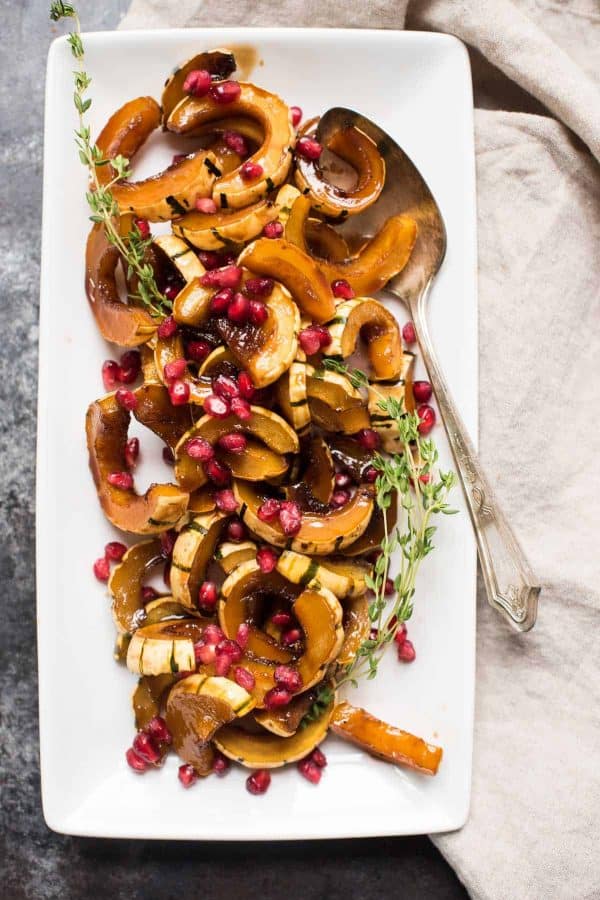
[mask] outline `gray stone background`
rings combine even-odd
[[[63,30],[49,22],[47,0],[0,0],[1,15],[0,120],[3,171],[0,184],[0,332],[2,339],[0,386],[0,483],[2,515],[0,519],[0,573],[4,612],[0,632],[0,896],[11,900],[96,897],[164,900],[195,891],[211,900],[234,897],[279,898],[310,900],[325,898],[389,898],[402,895],[403,900],[451,900],[468,896],[427,838],[240,845],[95,840],[64,837],[48,831],[41,814],[38,755],[34,548],[34,482],[39,265],[43,138],[43,104],[46,55],[51,39]],[[113,29],[128,6],[128,0],[79,0],[78,5],[85,30]]]

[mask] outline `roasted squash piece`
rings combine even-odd
[[[195,328],[199,326],[210,317],[210,301],[215,291],[207,288],[201,284],[200,278],[195,278],[187,284],[177,295],[173,303],[173,318],[180,324]]]
[[[139,679],[132,698],[136,729],[141,730],[145,729],[151,720],[161,713],[161,701],[166,690],[172,686],[176,680],[175,675],[166,674],[155,676],[143,676]]]
[[[193,645],[201,638],[203,627],[199,622],[192,619],[177,619],[142,627],[135,632],[129,645],[127,656],[127,666],[130,671],[143,675],[155,675],[193,671],[196,666]]]
[[[348,581],[349,585],[347,591],[341,596],[348,597],[362,596],[367,591],[366,576],[371,574],[372,568],[370,564],[362,561],[353,561],[339,557],[327,557],[321,561],[321,565],[329,571]]]
[[[173,452],[177,444],[193,422],[192,407],[188,406],[173,406],[170,401],[168,390],[161,384],[150,383],[141,386],[134,391],[138,403],[133,411],[135,418],[163,440]]]
[[[186,132],[186,136],[197,138],[209,135],[221,135],[226,131],[235,131],[257,146],[262,145],[264,140],[264,132],[259,122],[249,118],[241,116],[226,116],[195,127],[192,132]]]
[[[341,261],[351,256],[350,248],[343,236],[327,223],[310,217],[305,224],[304,231],[305,241],[310,254],[322,259],[335,262]]]
[[[112,609],[113,619],[118,631],[122,633],[131,633],[144,623],[145,613],[142,595],[143,580],[148,571],[156,564],[160,562],[164,563],[164,558],[161,553],[161,545],[159,540],[150,540],[136,544],[130,548],[113,570],[108,585],[109,592],[112,597]]]
[[[343,598],[350,593],[352,586],[351,579],[343,574],[337,573],[324,562],[313,560],[311,557],[288,550],[284,550],[279,557],[276,568],[278,572],[291,582],[309,588],[315,588],[324,587],[333,593],[336,597]]]
[[[331,455],[326,442],[322,436],[316,436],[303,444],[301,448],[302,462],[306,464],[299,480],[287,488],[286,492],[289,499],[295,500],[303,508],[310,508],[315,506],[315,501],[320,504],[328,505],[333,491],[335,472]]]
[[[86,431],[90,465],[99,499],[104,512],[111,523],[122,530],[138,534],[153,534],[173,527],[186,512],[189,496],[173,484],[152,485],[143,496],[136,494],[134,489],[125,490],[112,485],[107,480],[108,474],[126,471],[125,450],[130,414],[118,404],[114,395],[109,395],[89,405],[86,417]]]
[[[213,556],[227,518],[224,513],[217,511],[196,516],[180,531],[173,549],[170,576],[170,585],[174,599],[186,607],[196,607],[200,585],[205,580],[206,570]]]
[[[307,690],[323,679],[329,664],[335,660],[343,644],[344,636],[342,625],[343,612],[340,603],[334,594],[323,586],[306,589],[293,604],[293,611],[304,634],[304,651],[297,661],[296,666],[302,678],[302,691]]]
[[[258,236],[266,224],[278,218],[279,210],[275,202],[263,198],[250,206],[235,210],[222,210],[211,215],[199,212],[190,212],[173,223],[174,233],[184,238],[196,247],[203,250],[221,250],[225,248],[237,247]]]
[[[251,541],[236,542],[224,542],[219,545],[215,552],[214,557],[223,571],[226,575],[230,574],[238,568],[243,563],[256,559],[257,545]]]
[[[331,343],[324,351],[325,355],[348,357],[355,351],[360,337],[365,340],[371,369],[371,379],[389,381],[399,378],[402,367],[402,343],[397,319],[382,304],[372,298],[355,298],[339,304],[334,317],[328,326],[332,339]]]
[[[380,548],[381,543],[385,536],[383,512],[379,506],[375,505],[368,527],[358,539],[342,551],[342,555],[352,557],[369,553]],[[391,533],[397,521],[397,494],[394,492],[389,506],[385,512],[388,534]]]
[[[155,367],[161,381],[165,385],[169,382],[165,375],[165,368],[167,364],[179,359],[185,359],[185,348],[183,338],[180,333],[176,334],[168,338],[157,338],[154,353]],[[194,376],[188,367],[179,379],[188,384],[190,390],[188,403],[202,406],[207,396],[212,393],[211,379],[207,376]]]
[[[398,765],[404,765],[423,773],[433,775],[437,773],[442,756],[442,749],[378,719],[363,709],[355,707],[345,701],[335,706],[330,725],[332,731],[340,737],[353,743],[375,756]]]
[[[209,484],[198,489],[190,494],[190,498],[188,506],[188,515],[193,516],[198,514],[202,514],[213,511],[216,507],[216,503],[214,497],[214,488]]]
[[[370,637],[371,623],[369,616],[369,603],[365,593],[357,596],[351,596],[344,602],[343,615],[344,640],[336,661],[341,666],[349,665],[353,662],[362,643]]]
[[[317,397],[309,398],[309,406],[312,420],[318,426],[328,432],[352,435],[366,428],[370,428],[370,418],[366,407],[360,406],[343,410],[339,412]]]
[[[205,273],[205,269],[193,249],[183,240],[174,234],[156,235],[153,240],[153,245],[158,247],[169,259],[179,274],[187,284],[202,277]]]
[[[277,382],[276,389],[277,402],[284,416],[296,431],[300,431],[310,425],[310,411],[307,393],[307,363],[296,360],[290,366],[287,372],[283,373]]]
[[[105,125],[97,139],[96,144],[104,159],[113,159],[119,155],[131,160],[150,135],[160,125],[161,110],[157,102],[152,97],[146,96],[137,98],[126,103],[113,114]],[[96,167],[96,175],[100,184],[104,185],[114,178],[117,172],[109,165]]]
[[[415,408],[414,396],[412,389],[412,374],[409,374],[406,380],[401,380],[392,385],[380,384],[375,387],[369,387],[368,409],[371,417],[372,427],[377,431],[381,438],[381,445],[383,450],[389,453],[395,453],[402,452],[403,446],[400,438],[397,420],[391,417],[381,408],[380,404],[383,399],[392,398],[403,404],[407,413],[413,412]]]
[[[219,460],[227,465],[235,478],[252,481],[263,481],[267,479],[275,479],[283,475],[289,466],[285,458],[267,447],[262,443],[249,438],[244,452],[240,454],[229,452],[219,448],[218,453]],[[204,470],[199,462],[188,455],[186,449],[187,440],[183,441],[176,451],[175,473],[178,483],[185,491],[194,491],[203,486],[207,480]]]
[[[172,73],[167,79],[164,85],[161,101],[163,123],[167,122],[169,116],[175,107],[186,95],[182,89],[187,76],[191,71],[200,70],[208,71],[212,75],[221,79],[226,79],[235,71],[236,63],[234,55],[227,50],[217,49],[198,54],[188,60],[180,66],[176,67]]]
[[[307,370],[307,393],[309,400],[318,399],[337,412],[341,412],[365,405],[365,401],[359,390],[354,387],[348,377],[342,374],[325,369],[315,369],[309,366]]]
[[[311,690],[297,696],[286,706],[276,709],[258,709],[254,711],[253,715],[256,722],[269,732],[284,737],[290,737],[297,732],[304,717],[309,711],[316,698],[315,690]]]
[[[204,619],[201,615],[199,611],[184,606],[178,602],[170,595],[165,595],[157,598],[147,603],[145,607],[145,616],[143,626],[158,624],[167,620],[187,618],[191,616],[200,620],[204,625],[208,624],[211,619]]]
[[[212,198],[222,208],[240,209],[263,198],[286,179],[291,165],[293,148],[295,144],[295,132],[291,124],[289,110],[286,104],[276,95],[249,83],[240,83],[241,91],[239,98],[225,107],[213,101],[209,95],[201,98],[189,97],[182,99],[169,116],[166,127],[175,133],[184,134],[192,132],[200,126],[222,118],[224,114],[247,117],[257,121],[263,130],[264,138],[263,143],[249,159],[262,167],[262,175],[254,182],[245,181],[238,170],[218,178],[213,187]]]

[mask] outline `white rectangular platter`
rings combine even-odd
[[[438,777],[428,778],[379,762],[331,737],[324,746],[330,761],[318,789],[310,785],[294,770],[275,772],[269,793],[257,798],[244,791],[245,770],[232,771],[225,779],[209,778],[185,792],[177,782],[175,756],[160,770],[138,778],[127,767],[123,753],[134,735],[130,698],[135,678],[112,660],[114,633],[106,592],[92,577],[92,563],[108,540],[120,537],[102,516],[87,464],[84,424],[86,406],[102,393],[100,363],[116,353],[100,339],[84,294],[84,245],[90,225],[85,201],[86,177],[73,145],[72,57],[64,37],[54,42],[49,55],[46,105],[43,240],[41,288],[37,520],[38,635],[43,812],[51,829],[71,834],[113,837],[220,840],[266,840],[414,834],[459,829],[468,815],[473,725],[476,555],[470,525],[458,487],[453,500],[461,515],[440,520],[435,553],[425,561],[409,632],[418,653],[413,665],[400,665],[391,651],[376,680],[349,690],[352,700],[392,723],[443,746],[444,756]],[[249,45],[256,48],[259,62],[250,79],[302,107],[307,118],[336,105],[354,108],[377,122],[402,145],[426,178],[442,210],[448,233],[448,253],[431,298],[432,331],[449,382],[473,437],[477,434],[476,218],[471,82],[467,51],[457,39],[437,34],[352,30],[266,29],[210,29],[85,34],[86,68],[92,78],[90,119],[94,135],[119,105],[144,93],[159,98],[164,80],[174,66],[206,48]],[[136,162],[136,178],[164,168],[178,145],[156,136]],[[147,431],[142,438],[144,462],[135,480],[143,489],[157,471],[160,443]],[[441,426],[434,431],[445,468],[452,464]],[[408,318],[399,303],[395,304],[400,323]]]

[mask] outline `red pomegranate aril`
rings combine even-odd
[[[180,288],[173,284],[165,286],[163,293],[167,300],[173,302],[179,293],[180,292]]]
[[[115,360],[104,360],[101,371],[104,388],[107,392],[113,391],[116,387],[119,381],[119,366]]]
[[[186,444],[185,449],[187,455],[194,459],[197,459],[203,462],[210,460],[214,457],[214,450],[211,444],[206,439],[199,437],[190,439]]]
[[[298,338],[302,350],[309,356],[316,354],[321,348],[321,337],[318,329],[314,326],[310,326],[300,331]]]
[[[124,490],[130,490],[133,486],[133,476],[128,472],[113,472],[108,475],[107,478],[108,483],[115,487]]]
[[[106,582],[108,581],[110,574],[110,569],[109,560],[105,557],[101,557],[96,560],[93,565],[93,571],[95,576],[99,581]]]
[[[243,180],[248,181],[253,181],[258,179],[262,176],[264,171],[263,166],[248,159],[240,168],[240,174]]]
[[[426,484],[430,483],[431,479],[431,474],[429,473],[424,473],[420,475],[419,476],[419,480],[422,484]]]
[[[168,339],[176,334],[178,329],[178,325],[173,316],[167,316],[160,324],[157,330],[158,337],[162,339]]]
[[[302,678],[298,670],[288,665],[277,665],[274,672],[274,678],[277,685],[283,687],[291,693],[296,693],[302,688],[303,684]]]
[[[198,779],[198,775],[192,766],[188,764],[182,764],[178,769],[178,778],[183,787],[187,789],[194,785]]]
[[[268,709],[276,709],[288,705],[293,698],[292,694],[289,691],[282,687],[274,687],[267,692],[264,698],[264,706]]]
[[[233,673],[234,679],[239,686],[250,692],[255,688],[255,676],[247,669],[243,667],[236,667]]]
[[[378,470],[373,466],[369,466],[364,472],[364,479],[369,483],[374,483],[379,475]]]
[[[327,767],[327,759],[324,753],[317,747],[311,752],[309,759],[316,765],[321,769]]]
[[[171,382],[181,378],[185,372],[187,367],[186,359],[179,358],[167,363],[164,367],[164,373],[165,379],[169,382]]]
[[[127,749],[125,756],[127,762],[131,769],[138,773],[145,773],[148,769],[148,763],[137,754],[133,747]]]
[[[214,663],[215,674],[220,677],[226,677],[230,670],[234,660],[227,654],[224,653],[220,655],[216,655]]]
[[[407,637],[407,625],[403,622],[398,628],[394,636],[394,640],[397,645],[400,646],[406,641]]]
[[[246,293],[258,297],[267,297],[272,293],[274,286],[274,280],[267,277],[261,278],[252,278],[247,280],[244,285],[244,289]]]
[[[244,421],[248,421],[252,416],[252,412],[251,407],[248,401],[241,397],[234,397],[231,401],[231,413],[241,420]]]
[[[121,366],[119,366],[118,371],[118,380],[123,384],[131,384],[136,381],[140,371],[133,368],[124,368]]]
[[[237,381],[239,391],[242,397],[247,400],[252,400],[256,392],[252,380],[248,373],[243,371],[238,374]]]
[[[236,637],[236,641],[238,645],[242,648],[242,650],[246,648],[249,640],[250,632],[250,627],[248,623],[243,622],[239,626],[237,630]]]
[[[218,443],[219,447],[229,452],[237,454],[243,453],[247,446],[247,439],[244,434],[234,432],[223,435],[219,438]]]
[[[127,350],[120,356],[119,364],[122,368],[129,369],[135,369],[139,372],[141,369],[141,356],[139,351],[135,350]]]
[[[210,481],[218,487],[225,487],[230,484],[231,478],[231,471],[228,466],[227,466],[214,458],[204,463],[204,471]]]
[[[206,580],[202,583],[199,589],[198,598],[198,605],[208,609],[214,609],[217,603],[218,593],[215,582]]]
[[[372,429],[363,429],[358,432],[357,437],[358,442],[363,449],[371,451],[377,449],[380,444],[380,438],[377,432]]]
[[[151,602],[159,597],[159,593],[153,587],[149,586],[143,586],[141,592],[142,596],[142,600],[144,604]]]
[[[285,646],[290,646],[296,643],[300,640],[302,636],[302,632],[297,628],[292,628],[282,634],[281,639],[281,643]]]
[[[138,437],[133,437],[127,440],[124,451],[125,460],[128,467],[130,469],[134,468],[139,457],[140,449],[140,443]]]
[[[135,737],[133,741],[133,749],[137,755],[149,764],[155,765],[160,760],[161,755],[151,736],[143,732],[139,732]]]
[[[150,721],[146,727],[145,730],[154,740],[160,743],[168,744],[172,744],[172,736],[164,719],[160,716],[155,716]]]
[[[224,633],[218,625],[211,623],[204,628],[203,635],[203,639],[207,644],[218,645],[225,637]]]
[[[222,138],[223,141],[228,148],[242,157],[247,156],[249,152],[247,142],[243,135],[238,132],[232,130],[228,130],[223,133]]]
[[[216,645],[216,650],[217,656],[226,655],[230,658],[232,663],[236,663],[240,661],[243,655],[242,648],[238,645],[236,641],[226,638],[225,638]]]
[[[141,238],[145,240],[149,238],[151,233],[149,221],[139,218],[134,219],[134,224],[137,228],[140,234]]]
[[[240,97],[241,90],[240,84],[235,81],[229,80],[227,81],[217,82],[210,87],[209,93],[214,102],[220,104],[229,104],[234,102]]]
[[[179,154],[175,154],[172,156],[171,165],[176,165],[185,159],[186,159],[187,155],[188,154],[180,153]]]
[[[203,403],[204,412],[208,415],[215,418],[222,419],[230,415],[231,411],[231,407],[229,401],[222,396],[218,396],[217,394],[211,394],[206,397]]]
[[[281,501],[274,498],[268,498],[260,505],[257,511],[257,515],[260,520],[264,522],[273,522],[278,518],[281,507]]]
[[[416,653],[413,643],[408,639],[405,640],[398,648],[398,658],[400,662],[410,663],[414,661],[416,657]]]
[[[417,414],[420,420],[418,427],[418,431],[423,435],[429,434],[435,425],[436,421],[436,414],[434,408],[427,404],[422,404],[417,409]]]
[[[349,283],[343,279],[338,279],[331,282],[331,287],[334,297],[347,300],[355,297],[355,292]]]
[[[234,265],[229,265],[207,271],[201,278],[201,285],[209,287],[216,287],[220,289],[230,288],[235,289],[239,285],[242,275],[242,269]]]
[[[237,510],[239,505],[231,489],[222,489],[224,490],[217,491],[214,496],[216,506],[221,511],[229,513],[233,513]]]
[[[186,382],[178,379],[168,385],[168,390],[170,401],[173,406],[179,406],[184,405],[188,402],[190,394],[190,385]]]
[[[306,758],[298,763],[297,768],[301,775],[311,783],[315,785],[319,783],[322,775],[322,770],[310,758]]]
[[[339,472],[335,474],[334,481],[336,488],[344,489],[350,486],[352,482],[351,476],[347,473]]]
[[[384,595],[388,597],[392,596],[396,593],[396,589],[395,589],[393,580],[390,578],[386,578],[384,589]]]
[[[218,316],[227,314],[228,309],[233,297],[233,292],[231,288],[224,288],[213,295],[209,304],[211,313]]]
[[[314,327],[319,337],[320,348],[324,349],[330,345],[332,341],[332,337],[330,331],[326,326],[320,325],[315,325]]]
[[[230,763],[228,759],[221,754],[217,752],[215,755],[213,762],[213,771],[217,776],[221,777],[225,775],[230,769]]]
[[[263,236],[269,239],[276,239],[282,236],[284,231],[284,227],[282,223],[278,221],[274,221],[266,224],[263,229]]]
[[[221,374],[212,379],[213,392],[217,395],[227,400],[229,400],[240,395],[240,391],[238,381],[233,377],[225,374]]]
[[[375,627],[371,627],[369,633],[369,639],[375,641],[378,639],[379,629]],[[369,596],[374,596],[374,592],[370,591],[368,593]]]
[[[200,97],[204,96],[208,93],[212,83],[211,73],[207,70],[192,70],[187,75],[184,82],[183,87],[184,92],[193,96]]]
[[[261,570],[265,575],[273,571],[277,565],[278,558],[274,551],[269,547],[262,547],[257,551],[256,560]]]
[[[216,213],[218,208],[215,202],[211,198],[203,197],[197,197],[194,206],[197,211],[204,214],[211,215]]]
[[[114,541],[106,544],[105,547],[105,557],[109,560],[118,562],[121,561],[128,549],[126,545],[121,542]]]
[[[283,501],[279,513],[279,521],[286,536],[295,536],[300,530],[302,522],[302,515],[299,505],[294,501]]]
[[[292,617],[290,614],[283,612],[279,612],[274,614],[271,618],[271,622],[276,626],[285,628],[292,623]]]
[[[345,490],[338,490],[333,493],[331,500],[331,505],[336,508],[340,508],[346,505],[349,501],[351,496],[349,491]]]
[[[271,783],[271,776],[269,771],[265,769],[261,769],[252,773],[246,780],[246,787],[249,792],[254,795],[260,795],[265,793],[268,789]]]
[[[426,380],[418,380],[413,382],[412,386],[414,398],[417,403],[427,403],[430,399],[432,395],[432,386],[430,382]]]
[[[124,409],[128,411],[131,411],[137,407],[137,397],[133,392],[125,388],[119,388],[116,392],[115,396],[118,404]]]
[[[252,324],[258,327],[262,326],[268,320],[268,310],[265,304],[261,301],[253,299],[249,301],[248,314],[249,319]]]
[[[402,331],[402,337],[404,341],[408,344],[414,344],[416,341],[416,334],[413,323],[409,321],[404,324]]]
[[[309,137],[301,137],[296,144],[296,154],[310,161],[316,161],[321,156],[322,150],[321,144],[315,140]]]
[[[197,254],[200,261],[206,270],[211,270],[220,267],[222,264],[222,259],[220,255],[213,251],[208,251],[198,250]]]
[[[202,339],[197,341],[190,341],[187,345],[187,355],[192,361],[200,363],[204,361],[209,355],[212,349],[210,344]]]
[[[231,321],[237,324],[244,324],[249,319],[250,305],[250,301],[245,295],[240,292],[237,292],[229,305],[227,311],[227,318]]]
[[[161,555],[165,558],[171,558],[177,537],[177,533],[172,529],[169,530],[162,532],[159,539],[161,548]]]
[[[210,665],[215,661],[216,655],[215,644],[208,644],[202,641],[198,641],[194,646],[194,650],[195,660],[197,665]]]
[[[227,524],[227,536],[230,541],[237,542],[241,541],[246,537],[247,533],[245,528],[242,522],[236,519],[234,519]]]
[[[302,109],[297,106],[290,106],[291,121],[293,126],[296,127],[299,125],[302,119],[303,115]]]

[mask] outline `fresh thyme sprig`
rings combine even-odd
[[[321,365],[324,369],[338,373],[346,377],[354,388],[358,389],[369,386],[368,376],[361,370],[354,368],[349,368],[340,357],[324,357],[321,362]]]
[[[146,262],[146,253],[152,238],[144,238],[135,223],[127,235],[122,235],[119,225],[120,211],[111,191],[112,186],[117,182],[132,175],[129,160],[120,155],[112,159],[105,158],[96,144],[91,142],[91,131],[84,118],[92,103],[91,98],[84,96],[92,81],[84,68],[84,50],[78,13],[72,4],[56,0],[50,6],[50,17],[54,22],[66,18],[74,20],[74,30],[68,35],[68,42],[78,67],[74,74],[74,103],[79,119],[79,127],[74,134],[81,162],[89,170],[91,185],[85,196],[91,211],[90,220],[103,226],[108,240],[116,247],[127,266],[127,280],[136,275],[137,290],[129,294],[130,299],[140,301],[154,317],[164,317],[172,308],[172,304],[158,288],[152,267]],[[100,184],[97,169],[111,165],[114,175],[107,184]]]

